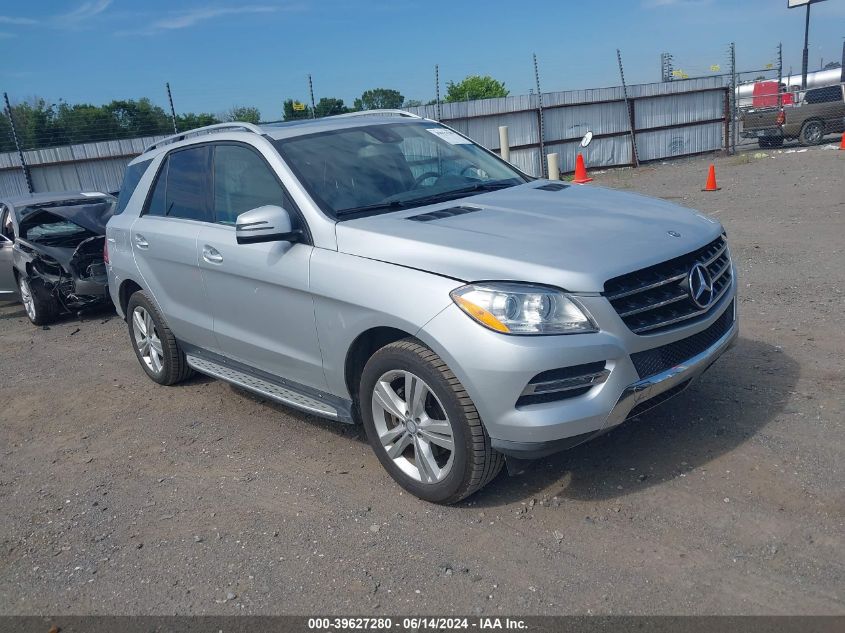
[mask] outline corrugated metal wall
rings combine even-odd
[[[724,149],[725,101],[729,84],[723,76],[700,79],[628,86],[627,92],[632,107],[639,160],[646,161]],[[633,161],[630,125],[622,86],[542,94],[544,139],[545,153],[559,152],[562,172],[574,171],[576,153],[581,150],[589,167],[629,166]],[[518,96],[467,102],[441,104],[440,120],[492,150],[499,151],[498,126],[508,126],[512,164],[537,177],[544,171],[540,153],[538,98],[535,94]],[[408,110],[428,118],[436,118],[436,105],[426,105]],[[579,148],[579,141],[587,131],[593,131],[594,139],[587,149]]]
[[[120,188],[126,164],[147,147],[165,136],[156,136],[72,145],[25,151],[24,158],[30,169],[33,185],[35,192],[73,190],[85,190],[114,191]],[[27,193],[27,183],[17,153],[0,153],[0,195],[19,195]]]
[[[724,145],[725,101],[729,84],[723,76],[691,80],[629,86],[628,95],[632,106],[639,160],[646,161],[681,156],[722,149]],[[603,88],[547,93],[542,94],[545,152],[559,152],[563,172],[573,172],[580,139],[588,130],[594,133],[594,141],[582,151],[589,167],[629,166],[633,160],[630,125],[622,87]],[[66,146],[24,152],[36,191],[92,189],[110,191],[119,190],[126,164],[146,147],[162,137],[147,137],[124,140]],[[521,95],[502,98],[441,104],[441,120],[491,150],[499,151],[498,126],[508,125],[512,164],[537,177],[544,172],[540,150],[539,99],[537,95]],[[0,195],[27,193],[26,181],[16,153],[0,154]],[[436,119],[436,106],[430,105],[407,109],[427,118]]]

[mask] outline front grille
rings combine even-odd
[[[604,293],[624,322],[635,334],[654,334],[704,319],[728,290],[732,281],[731,266],[726,237],[722,235],[707,245],[686,255],[643,269],[614,278],[605,283]],[[688,277],[693,266],[698,263],[704,265],[709,273],[713,283],[713,298],[709,307],[703,309],[694,303],[690,297]]]
[[[718,319],[706,329],[696,334],[678,341],[652,349],[631,354],[631,359],[641,379],[653,376],[669,369],[703,352],[715,343],[729,331],[734,321],[734,307],[732,302]]]
[[[651,398],[640,403],[631,409],[626,418],[628,420],[635,418],[648,410],[659,405],[673,397],[685,389],[689,384],[691,380],[687,380]]]

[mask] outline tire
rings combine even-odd
[[[474,404],[457,378],[438,355],[415,339],[408,338],[390,344],[377,351],[368,361],[362,374],[359,393],[362,417],[368,440],[382,465],[400,486],[421,499],[440,504],[453,504],[472,494],[490,482],[500,471],[504,462],[503,456],[492,449],[489,438]],[[405,415],[404,420],[388,412],[390,408]],[[412,393],[410,404],[404,400],[409,386]],[[414,393],[423,394],[420,399],[413,399]],[[450,437],[452,449],[447,449]]]
[[[60,311],[60,306],[58,302],[38,280],[34,280],[26,275],[20,274],[18,281],[18,289],[28,317],[33,324],[39,326],[46,325],[55,321]]]
[[[758,144],[761,149],[781,147],[783,145],[784,141],[783,137],[772,137],[768,138],[758,138]]]
[[[136,291],[129,299],[126,312],[130,339],[137,358],[145,372],[154,382],[163,385],[173,385],[186,379],[192,375],[193,371],[188,365],[184,353],[162,315],[152,300],[142,291]],[[147,335],[152,326],[152,336]]]
[[[825,128],[823,122],[818,120],[812,120],[804,123],[799,136],[799,140],[802,145],[817,145],[822,143],[825,135]]]

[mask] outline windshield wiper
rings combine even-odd
[[[454,199],[466,196],[474,193],[490,191],[511,187],[517,184],[510,181],[491,181],[487,182],[480,182],[468,187],[436,193],[423,197],[405,201],[408,204],[412,204],[416,206]]]
[[[387,200],[377,203],[344,209],[335,212],[338,217],[370,211],[391,211],[419,206],[462,197],[473,193],[498,190],[520,184],[509,181],[498,181],[480,182],[463,188],[441,192],[418,198],[395,200]]]
[[[384,210],[388,211],[401,209],[407,207],[410,203],[406,201],[393,200],[388,202],[382,202],[342,209],[335,212],[338,217],[370,211],[380,211]]]

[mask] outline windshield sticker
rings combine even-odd
[[[451,130],[443,128],[426,128],[430,133],[453,145],[460,144],[471,144],[471,141]]]

